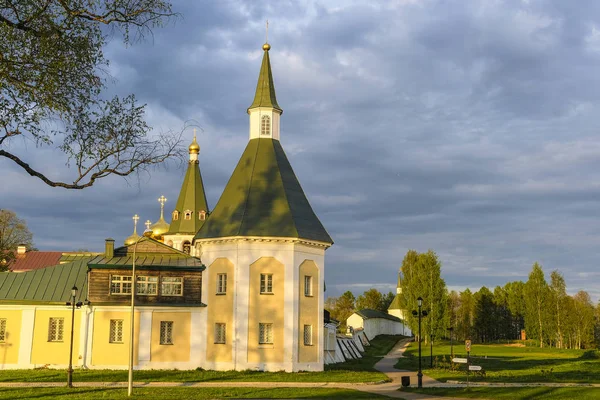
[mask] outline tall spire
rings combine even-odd
[[[263,48],[264,52],[255,95],[254,100],[248,109],[248,114],[252,108],[265,107],[272,108],[282,113],[283,111],[277,103],[271,68],[269,54],[271,47],[269,43],[265,43],[262,48]]]

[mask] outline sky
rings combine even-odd
[[[357,295],[372,287],[386,292],[395,289],[397,271],[407,250],[436,251],[442,264],[442,275],[450,289],[492,287],[516,280],[526,280],[534,262],[539,262],[548,276],[556,268],[564,275],[570,295],[585,289],[596,302],[600,297],[600,144],[598,132],[600,112],[600,2],[593,0],[563,1],[511,0],[283,1],[269,2],[231,0],[194,2],[180,0],[172,4],[179,17],[128,47],[117,36],[104,47],[111,77],[105,95],[134,93],[147,107],[147,120],[155,135],[184,130],[186,146],[192,137],[192,125],[199,127],[200,165],[210,207],[214,207],[248,140],[248,108],[253,99],[265,40],[265,20],[269,20],[270,55],[278,103],[283,108],[281,142],[313,208],[336,243],[326,253],[327,295],[336,296],[349,289]],[[155,222],[159,216],[159,196],[166,195],[168,216],[179,194],[185,165],[169,163],[128,179],[108,178],[81,192],[52,188],[26,174],[7,159],[0,159],[1,208],[11,209],[26,220],[39,250],[102,250],[107,236],[121,242],[133,232],[133,214]],[[9,149],[56,179],[68,180],[75,175],[57,149],[14,140]]]

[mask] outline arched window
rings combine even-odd
[[[183,252],[187,254],[190,254],[191,249],[191,245],[189,241],[185,241],[183,244]]]
[[[270,135],[270,117],[266,115],[263,115],[261,119],[261,135]]]
[[[179,219],[179,213],[176,209],[174,212],[173,210],[172,216],[172,220],[176,221],[177,220]]]
[[[205,211],[201,211],[197,214],[199,215],[199,220],[204,221],[206,218],[206,213]]]
[[[191,210],[188,210],[184,211],[184,219],[187,220],[191,220],[192,218],[192,212]]]

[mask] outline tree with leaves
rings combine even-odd
[[[0,104],[0,156],[9,160],[33,177],[37,177],[49,186],[71,189],[82,189],[93,185],[97,180],[111,175],[126,176],[181,154],[180,135],[165,134],[157,136],[149,135],[150,128],[144,120],[145,106],[138,103],[133,95],[104,99],[103,92],[110,77],[106,72],[108,62],[102,50],[112,36],[106,28],[122,32],[125,43],[129,44],[139,39],[174,16],[169,2],[161,0],[5,0],[0,3]],[[21,154],[11,150],[11,143],[20,138],[40,146],[55,146],[65,154],[68,163],[75,171],[72,182],[64,182],[49,176],[42,165],[34,165]]]
[[[544,273],[541,266],[536,262],[533,266],[529,278],[524,287],[524,299],[526,307],[525,322],[528,335],[533,336],[538,338],[540,347],[544,346],[549,325],[549,311],[547,306],[547,302],[549,298],[549,288],[544,276]]]
[[[29,230],[25,221],[18,218],[16,214],[12,211],[3,209],[0,209],[0,271],[6,271],[10,269],[10,266],[16,257],[16,253],[18,245],[24,245],[30,249],[33,245],[33,235]]]
[[[383,300],[383,296],[376,288],[371,288],[363,293],[363,294],[358,296],[356,300],[356,310],[368,309],[379,310],[382,304]]]
[[[564,348],[564,325],[566,318],[565,312],[566,314],[565,300],[567,296],[566,289],[566,284],[563,275],[558,270],[554,270],[551,274],[551,282],[549,288],[549,298],[551,303],[552,311],[551,315],[553,316],[552,320],[554,331],[556,335],[556,348]]]

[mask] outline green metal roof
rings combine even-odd
[[[201,211],[209,212],[208,206],[198,162],[190,161],[187,169],[176,205],[175,210],[179,211],[179,218],[176,220],[172,220],[167,235],[181,233],[195,234],[201,228],[205,221],[199,220],[198,213]],[[191,220],[185,220],[183,213],[187,210],[193,211]]]
[[[300,238],[328,243],[334,243],[312,209],[304,193],[279,141],[268,138],[259,138],[250,140],[220,198],[210,216],[196,235],[195,239],[241,236],[278,237]]]
[[[401,322],[401,319],[392,315],[377,310],[369,309],[364,309],[362,310],[356,311],[356,313],[365,319],[370,319],[379,318],[386,319],[394,321]]]
[[[259,107],[269,107],[284,112],[279,106],[277,102],[271,69],[269,54],[269,47],[265,49],[263,57],[254,100],[248,110]]]
[[[0,272],[0,304],[27,303],[63,304],[71,299],[71,289],[74,285],[78,287],[77,301],[84,301],[87,295],[87,262],[90,258],[85,258],[77,261],[59,265],[21,273]]]
[[[167,269],[198,271],[206,269],[200,259],[189,255],[148,237],[144,237],[136,244],[116,248],[112,257],[107,257],[103,254],[92,259],[87,264],[89,268],[108,268],[132,269],[134,247],[136,249],[135,260],[136,268],[148,270],[158,269],[162,270]]]
[[[403,307],[401,305],[401,296],[400,294],[396,294],[396,295],[391,303],[388,308],[388,310],[390,310],[403,309]]]

